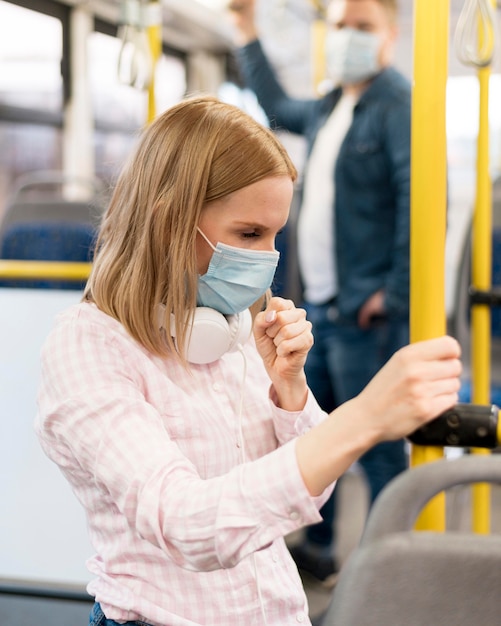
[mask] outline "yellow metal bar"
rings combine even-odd
[[[150,2],[148,7],[150,19],[147,28],[147,33],[152,63],[152,71],[151,80],[148,87],[148,107],[147,120],[149,124],[156,116],[156,95],[155,90],[156,86],[155,71],[157,63],[160,58],[162,49],[161,4],[155,0],[154,2]]]
[[[479,90],[479,129],[477,141],[477,162],[476,197],[473,221],[472,260],[472,286],[479,290],[490,290],[492,285],[492,185],[489,169],[489,90],[490,68],[486,67],[478,70]],[[491,314],[489,305],[473,305],[472,310],[472,349],[473,391],[472,402],[478,404],[490,404],[490,362]]]
[[[412,97],[411,154],[411,259],[410,330],[412,342],[443,335],[446,331],[445,300],[445,246],[447,193],[445,108],[448,67],[449,20],[449,1],[416,0],[414,4],[414,79]],[[445,494],[439,494],[424,509],[417,523],[419,529],[445,530]],[[443,456],[442,448],[420,448],[412,445],[411,460],[412,465],[433,461]]]
[[[88,278],[92,265],[91,263],[75,262],[32,261],[11,260],[0,260],[0,278],[6,278],[13,279],[17,278],[26,279],[60,279],[76,281],[85,280]]]
[[[326,4],[321,0],[310,0],[310,4],[313,6],[316,15],[311,25],[311,66],[313,85],[315,91],[319,91],[319,85],[327,78],[327,70],[325,44],[327,31],[326,16]]]
[[[319,17],[324,17],[326,12],[325,3],[321,0],[310,0],[310,1]]]
[[[327,25],[324,19],[319,17],[313,21],[311,27],[312,57],[312,70],[313,84],[316,91],[318,92],[318,87],[327,78],[326,57],[325,45],[327,30]]]
[[[472,286],[478,290],[489,291],[492,286],[492,185],[489,169],[489,84],[491,71],[488,66],[478,70],[479,90],[479,128],[477,142],[477,162],[476,197],[473,224],[472,255]],[[472,382],[472,402],[476,404],[490,404],[491,313],[490,306],[477,304],[472,307],[471,316],[471,352]],[[472,486],[472,527],[475,532],[485,534],[490,533],[490,485],[483,483]],[[489,454],[489,450],[475,449],[474,454]],[[479,47],[481,47],[483,30],[479,27]],[[485,26],[492,31],[492,25]]]

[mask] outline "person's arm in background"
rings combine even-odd
[[[232,0],[229,5],[229,13],[235,34],[235,43],[238,47],[235,52],[238,64],[246,85],[255,93],[270,122],[271,127],[276,130],[282,128],[297,134],[304,134],[306,120],[311,113],[311,107],[315,100],[303,100],[290,97],[285,91],[278,80],[274,71],[264,52],[259,40],[255,20],[255,0]]]

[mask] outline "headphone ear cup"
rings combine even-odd
[[[213,362],[219,359],[230,349],[231,341],[231,334],[227,320],[224,315],[213,309],[206,307],[196,307],[192,326],[187,335],[187,339],[185,347],[185,352],[188,362],[195,364],[204,364]]]
[[[252,316],[248,309],[240,313],[226,317],[218,311],[208,307],[197,307],[194,314],[192,326],[187,335],[184,349],[184,353],[188,362],[194,364],[205,364],[213,362],[222,357],[226,352],[236,350],[239,345],[247,342],[252,330]],[[165,309],[164,305],[159,305],[158,313],[159,325],[162,326]],[[171,314],[171,333],[175,330],[175,316]],[[179,347],[177,340],[173,334],[177,346]]]

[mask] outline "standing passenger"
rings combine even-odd
[[[278,260],[274,239],[287,220],[295,175],[291,161],[274,135],[235,107],[205,96],[182,102],[161,115],[146,130],[120,177],[100,231],[92,272],[82,301],[60,316],[43,349],[37,432],[43,449],[65,475],[86,512],[90,538],[97,553],[87,563],[93,578],[87,589],[96,599],[90,626],[142,625],[165,626],[229,626],[309,624],[307,602],[296,568],[282,537],[320,519],[318,509],[331,492],[333,482],[361,455],[380,441],[399,439],[456,403],[460,369],[458,343],[447,336],[403,348],[361,393],[329,415],[322,412],[308,388],[303,366],[312,342],[311,325],[291,301],[273,297],[261,308]],[[258,302],[252,325],[248,308]]]
[[[328,412],[359,393],[395,350],[408,342],[410,175],[410,87],[406,79],[390,66],[396,34],[397,0],[332,0],[328,6],[327,19],[329,28],[326,49],[329,76],[337,86],[319,100],[300,100],[289,97],[278,82],[257,38],[254,16],[255,0],[235,0],[230,7],[240,47],[237,53],[247,85],[253,89],[273,126],[304,135],[308,139],[309,149],[298,229],[299,267],[304,288],[305,308],[312,323],[315,342],[305,365],[308,383],[322,408]],[[334,583],[338,567],[334,555],[335,493],[322,509],[323,522],[307,530],[305,542],[292,550],[298,566],[327,584]],[[363,455],[360,462],[368,481],[371,503],[387,482],[407,467],[404,441],[382,443]]]

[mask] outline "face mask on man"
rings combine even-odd
[[[378,73],[381,68],[378,59],[381,41],[378,35],[349,28],[343,28],[328,33],[326,43],[327,71],[331,79],[342,84],[353,84],[365,81]]]
[[[197,229],[214,251],[206,273],[198,278],[197,305],[212,308],[225,315],[239,313],[248,308],[264,295],[271,285],[274,277],[279,258],[279,251],[258,251],[239,248],[220,243],[214,246],[200,229]]]

